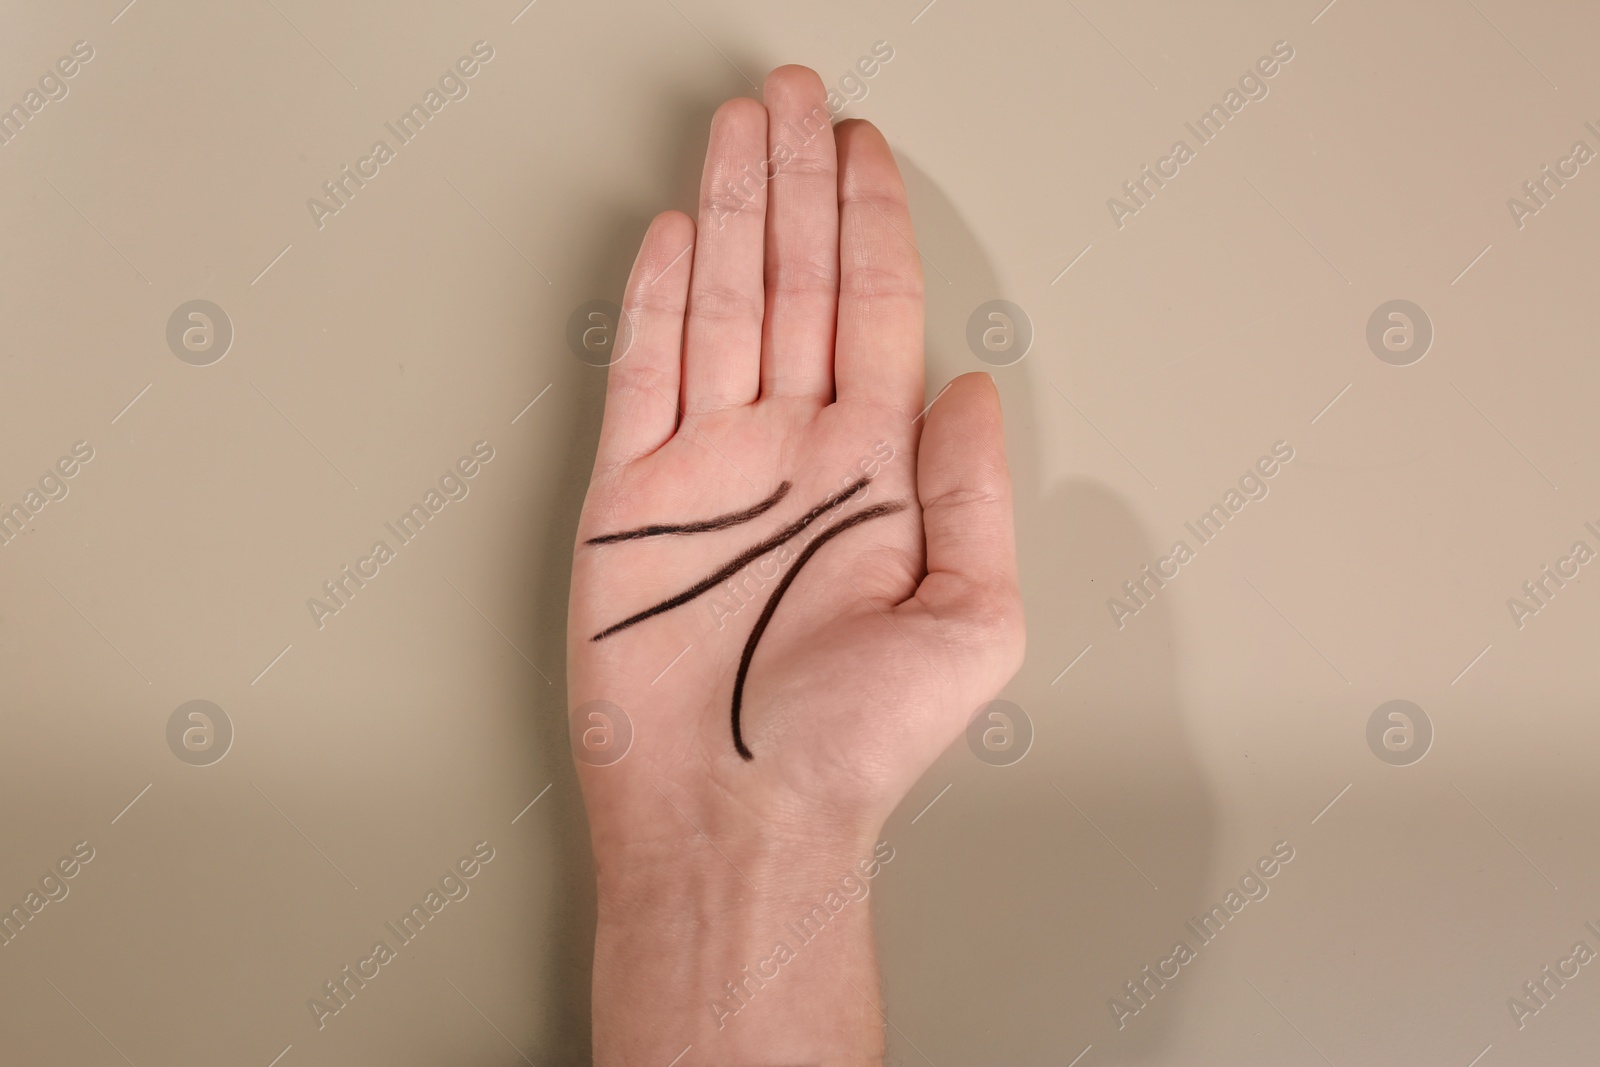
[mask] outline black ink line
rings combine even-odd
[[[784,480],[768,498],[750,508],[706,520],[682,524],[654,524],[635,529],[590,538],[585,543],[591,545],[597,545],[662,535],[683,535],[714,531],[732,527],[752,520],[769,511],[786,496],[792,486],[791,482]]]
[[[744,649],[733,688],[731,718],[734,747],[745,761],[753,760],[753,755],[743,742],[740,721],[743,687],[758,643],[769,623],[781,599],[807,561],[828,541],[852,527],[876,518],[904,510],[907,505],[903,502],[890,502],[866,508],[822,531],[800,554],[774,590],[752,630]]]
[[[627,618],[595,634],[590,640],[599,641],[645,620],[680,606],[698,597],[727,579],[753,561],[792,538],[829,510],[839,505],[866,487],[871,479],[863,477],[840,491],[831,495],[809,512],[763,541],[753,546],[715,572],[684,591],[656,605]]]

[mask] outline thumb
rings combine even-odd
[[[922,510],[927,573],[913,599],[941,632],[945,648],[962,647],[981,653],[982,668],[977,673],[997,691],[1021,665],[1025,635],[1017,570],[1010,477],[1006,460],[1000,399],[992,378],[984,373],[971,373],[955,379],[929,409],[918,452],[917,491]]]

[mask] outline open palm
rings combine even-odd
[[[668,799],[684,813],[717,822],[721,808],[774,826],[830,819],[875,827],[1019,664],[1023,636],[998,398],[986,375],[959,377],[924,412],[922,280],[903,184],[882,134],[864,121],[830,127],[821,81],[805,67],[783,67],[768,76],[763,103],[732,99],[713,118],[696,223],[681,212],[662,213],[650,225],[629,280],[596,464],[579,528],[569,615],[569,688],[579,760],[592,766],[583,737],[592,722],[602,750],[623,727],[602,700],[622,710],[633,735],[625,757],[583,770],[591,819]]]

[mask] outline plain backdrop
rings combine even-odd
[[[645,221],[664,207],[692,208],[710,112],[782,62],[805,62],[890,138],[907,178],[927,286],[929,391],[964,370],[992,370],[1005,402],[1029,629],[1028,662],[1007,691],[1032,737],[1020,760],[950,749],[885,829],[897,856],[873,885],[893,1064],[1577,1064],[1594,1059],[1600,968],[1571,962],[1577,941],[1600,951],[1595,640],[1600,619],[1600,531],[1593,255],[1600,215],[1600,81],[1591,55],[1600,17],[1579,2],[1009,3],[486,0],[330,5],[300,0],[98,0],[0,9],[0,105],[17,104],[0,151],[0,504],[28,512],[0,552],[0,904],[30,915],[0,950],[0,1061],[22,1064],[562,1064],[586,1062],[593,903],[587,833],[566,742],[563,636],[571,542],[596,438],[605,373],[569,345],[569,320],[584,304],[617,300]],[[482,841],[492,852],[469,886],[320,1029],[308,1004]],[[334,615],[307,608],[481,441],[494,457]],[[1293,854],[1209,944],[1188,928],[1276,846]],[[491,54],[407,143],[388,130],[479,42]],[[1125,990],[1184,940],[1195,956],[1142,1005]],[[307,206],[349,166],[372,175],[332,213]],[[1207,541],[1189,527],[1216,504],[1228,521]],[[1294,458],[1240,484],[1276,446]],[[858,72],[880,41],[893,59]]]

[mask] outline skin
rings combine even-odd
[[[686,536],[734,526],[753,520],[768,511],[783,499],[792,487],[792,483],[783,482],[769,497],[754,506],[710,519],[681,523],[654,524],[633,530],[616,532],[587,539],[586,544],[610,543],[655,536]]]
[[[845,489],[832,495],[791,523],[746,549],[711,574],[671,597],[601,631],[592,640],[599,640],[663,611],[672,609],[695,598],[706,594],[733,578],[748,565],[790,543],[798,532],[824,516],[834,504],[865,489],[868,479],[858,479]]]
[[[998,393],[986,374],[957,377],[925,412],[922,276],[903,184],[888,144],[871,124],[853,119],[828,129],[822,81],[807,67],[784,66],[767,77],[762,102],[730,99],[713,116],[697,219],[669,210],[647,230],[623,300],[632,333],[624,356],[610,368],[602,434],[575,546],[568,638],[570,705],[604,698],[625,711],[634,733],[626,756],[604,767],[578,762],[596,863],[598,912],[592,992],[595,1064],[638,1065],[705,1065],[879,1064],[884,1028],[867,898],[846,903],[809,944],[786,929],[853,875],[860,886],[887,818],[926,769],[1021,666],[1024,636]],[[872,483],[796,539],[784,555],[744,571],[744,605],[722,589],[596,642],[599,630],[673,595],[867,473]],[[742,734],[756,758],[744,761],[730,742],[729,706],[742,652],[772,593],[811,535],[863,509],[888,502],[905,506],[848,528],[816,550],[774,611],[750,663],[742,695]],[[758,504],[785,480],[794,488],[768,512],[727,529],[587,545],[606,533],[727,515]],[[773,176],[730,193],[743,168]],[[765,965],[780,940],[795,954],[781,966]],[[729,997],[728,981],[743,981],[743,1001]]]

